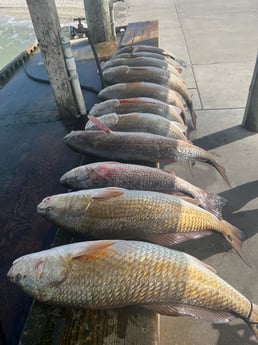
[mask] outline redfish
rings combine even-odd
[[[172,121],[176,121],[183,124],[186,124],[186,118],[182,118],[180,115],[181,113],[181,109],[177,107],[158,100],[153,98],[143,97],[135,97],[137,98],[115,99],[109,99],[100,103],[96,103],[91,109],[89,114],[96,117],[110,113],[115,113],[119,114],[126,113],[138,112],[145,113],[151,113],[156,114],[165,118]]]
[[[241,241],[243,234],[239,229],[224,220],[218,218],[209,212],[199,207],[176,196],[158,192],[148,191],[131,190],[115,187],[106,187],[108,188],[92,189],[54,195],[44,198],[37,207],[37,212],[44,217],[58,226],[71,231],[76,232],[82,235],[102,239],[108,239],[112,238],[121,239],[138,239],[169,246],[191,239],[197,239],[211,234],[212,232],[216,232],[223,236],[245,261],[241,248]]]
[[[147,82],[130,82],[126,83],[119,83],[106,87],[99,92],[98,97],[103,100],[115,98],[119,99],[124,98],[147,97],[157,99],[163,102],[166,102],[172,105],[174,105],[180,108],[183,114],[184,118],[187,118],[186,112],[181,96],[176,92],[166,87],[159,85],[155,83]],[[196,126],[196,118],[195,113],[191,113],[194,129]]]
[[[227,201],[223,198],[213,193],[208,192],[194,185],[179,177],[173,172],[140,165],[130,164],[125,164],[117,162],[98,162],[77,167],[67,172],[61,177],[60,182],[73,190],[86,189],[91,189],[115,186],[133,190],[139,190],[154,191],[168,193],[182,193],[187,196],[193,197],[199,202],[201,206],[220,218],[222,218],[221,211]]]
[[[177,62],[185,68],[187,67],[187,63],[182,59],[173,53],[166,50],[162,48],[157,47],[148,45],[128,45],[119,49],[116,53],[116,55],[118,55],[122,53],[136,53],[140,52],[147,53],[145,52],[153,53],[166,57],[173,60]]]
[[[252,330],[258,340],[258,306],[252,302],[228,283],[217,275],[212,267],[185,253],[144,242],[115,240],[106,240],[70,244],[23,256],[15,260],[7,275],[10,281],[16,284],[26,293],[38,300],[45,303],[70,307],[92,309],[107,309],[134,305],[149,309],[164,315],[175,316],[185,316],[217,323],[224,323],[236,318],[241,318]]]
[[[178,77],[168,71],[156,67],[150,66],[135,67],[121,66],[117,66],[103,70],[103,77],[106,85],[113,85],[117,83],[142,82],[146,82],[155,83],[159,85],[163,85],[171,90],[177,91],[184,99],[189,109],[191,114],[194,122],[196,116],[193,109],[193,105],[191,96],[186,86],[182,80]]]
[[[144,132],[151,133],[177,139],[183,140],[187,140],[186,135],[187,127],[177,122],[169,120],[154,114],[138,113],[134,113],[122,114],[118,115],[115,113],[110,113],[97,118],[103,123],[103,124],[112,130],[116,131],[137,132]],[[90,121],[88,121],[85,126],[85,130],[89,130],[98,129],[98,127]]]
[[[90,120],[98,126],[102,130],[98,131],[83,131],[77,130],[71,132],[64,137],[64,141],[69,147],[78,152],[85,154],[92,154],[106,159],[130,161],[167,162],[186,160],[194,160],[207,163],[215,168],[223,178],[227,184],[230,184],[223,167],[219,165],[212,155],[207,151],[186,141],[169,138],[162,136],[149,133],[133,132],[113,132],[103,124],[96,118],[89,116]]]
[[[102,65],[102,69],[104,70],[111,67],[120,66],[125,65],[133,67],[140,66],[151,66],[161,68],[170,72],[181,78],[181,74],[179,73],[183,71],[180,68],[179,70],[164,60],[156,59],[158,58],[148,57],[136,57],[132,54],[127,58],[122,58],[118,56],[116,56],[107,61]]]

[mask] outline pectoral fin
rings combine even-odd
[[[93,117],[95,116],[88,115],[88,117],[89,121],[90,121],[97,126],[98,129],[104,131],[106,133],[112,133],[112,131],[104,124],[97,118]]]
[[[221,311],[216,311],[208,309],[204,307],[195,306],[183,304],[154,304],[150,305],[144,305],[143,307],[163,315],[174,316],[185,316],[212,322],[215,323],[225,323],[235,318],[237,318],[230,313]]]
[[[108,181],[110,181],[112,177],[112,175],[110,171],[107,167],[103,166],[99,166],[101,165],[98,166],[93,169],[96,174],[102,178]]]

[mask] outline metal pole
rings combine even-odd
[[[79,109],[80,114],[83,115],[87,114],[87,112],[84,100],[83,95],[78,77],[75,60],[71,49],[70,39],[64,31],[60,30],[60,37],[64,54],[67,69],[72,87],[73,92]]]

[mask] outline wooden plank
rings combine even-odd
[[[242,124],[242,126],[249,130],[254,132],[258,132],[258,54],[257,57],[254,71],[251,83],[249,90],[249,93],[247,101],[246,108]]]
[[[30,316],[34,319],[26,328],[19,344],[24,345],[93,345],[127,345],[131,344],[138,345],[151,345],[159,343],[158,315],[156,314],[154,318],[151,312],[134,307],[112,310],[95,311],[89,310],[73,310],[66,308],[59,308],[40,304],[35,302]]]
[[[122,46],[133,44],[145,44],[149,45],[158,46],[159,42],[159,24],[157,20],[152,21],[138,22],[128,24],[127,28],[122,40],[121,45]]]
[[[48,74],[49,79],[60,115],[64,118],[78,115],[78,111],[76,103],[70,83],[66,68],[63,51],[61,45],[59,34],[61,29],[55,3],[53,0],[27,0],[27,4],[29,9],[34,28],[39,44],[43,58]]]

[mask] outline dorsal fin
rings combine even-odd
[[[97,118],[93,117],[95,116],[88,115],[88,117],[89,121],[90,121],[96,125],[98,129],[104,131],[106,133],[112,133],[112,131]]]

